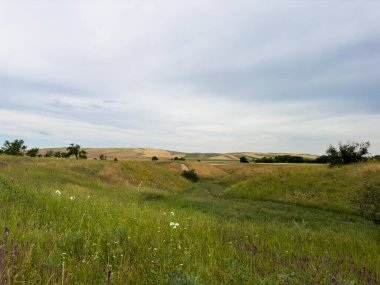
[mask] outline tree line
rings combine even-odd
[[[328,164],[331,166],[336,166],[367,161],[380,161],[380,155],[371,156],[369,152],[370,142],[360,142],[362,143],[353,142],[344,144],[341,143],[337,146],[330,145],[327,150],[325,155],[320,156],[314,159],[306,158],[300,156],[284,155],[280,155],[272,157],[254,158],[253,157],[252,162],[259,163],[309,163]],[[249,163],[248,159],[243,156],[239,158],[241,163]]]
[[[80,145],[72,143],[66,148],[66,152],[49,150],[43,155],[39,153],[39,148],[34,148],[28,149],[23,139],[17,139],[13,141],[6,140],[0,150],[0,154],[18,156],[42,157],[69,158],[73,156],[77,159],[87,159],[87,153],[85,150],[81,149]]]

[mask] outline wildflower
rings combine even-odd
[[[59,196],[61,195],[61,191],[60,190],[56,190],[55,193],[56,194]]]
[[[75,198],[75,196],[70,196],[70,200],[74,200]]]
[[[174,229],[179,226],[179,223],[171,222],[170,221],[170,226]]]
[[[170,212],[170,213],[173,217],[175,215],[174,212]]]

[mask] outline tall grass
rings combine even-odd
[[[0,284],[136,284],[354,284],[379,284],[380,248],[379,228],[361,218],[342,213],[328,214],[334,221],[322,223],[317,227],[310,226],[319,216],[318,210],[303,210],[305,221],[301,217],[285,219],[268,219],[254,207],[249,208],[262,218],[244,218],[241,200],[219,198],[204,200],[204,208],[196,207],[194,203],[203,190],[204,184],[194,185],[159,164],[140,162],[115,163],[111,162],[13,158],[0,158],[0,225],[4,230],[0,235]],[[220,209],[227,205],[241,209],[229,217]],[[264,201],[263,208],[277,210],[276,205]],[[298,210],[289,206],[283,213]],[[326,217],[322,209],[319,217]]]

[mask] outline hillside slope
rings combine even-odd
[[[0,284],[237,284],[380,284],[380,228],[357,215],[349,202],[350,198],[343,199],[340,193],[344,189],[350,197],[356,187],[378,178],[379,164],[354,165],[331,172],[325,166],[305,167],[289,165],[213,165],[195,162],[189,165],[204,172],[200,182],[193,184],[181,177],[179,169],[180,162],[112,161],[11,157],[0,156],[0,226],[3,230],[0,234]],[[322,200],[315,199],[311,208],[296,196],[288,195],[289,187],[302,194],[316,191]],[[319,195],[325,186],[330,195]],[[354,187],[350,188],[353,180],[343,181],[351,177],[356,180]],[[292,182],[307,174],[305,181]],[[265,188],[270,190],[265,201]],[[325,202],[330,202],[330,208],[326,208]],[[336,204],[334,200],[342,200]]]

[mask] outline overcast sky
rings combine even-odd
[[[72,142],[78,143],[83,147],[150,147],[183,151],[220,152],[242,151],[323,153],[328,145],[351,140],[360,141],[369,140],[372,144],[371,153],[380,153],[380,1],[169,1],[56,1],[0,1],[0,140],[22,138],[29,147],[50,147],[65,146]]]

